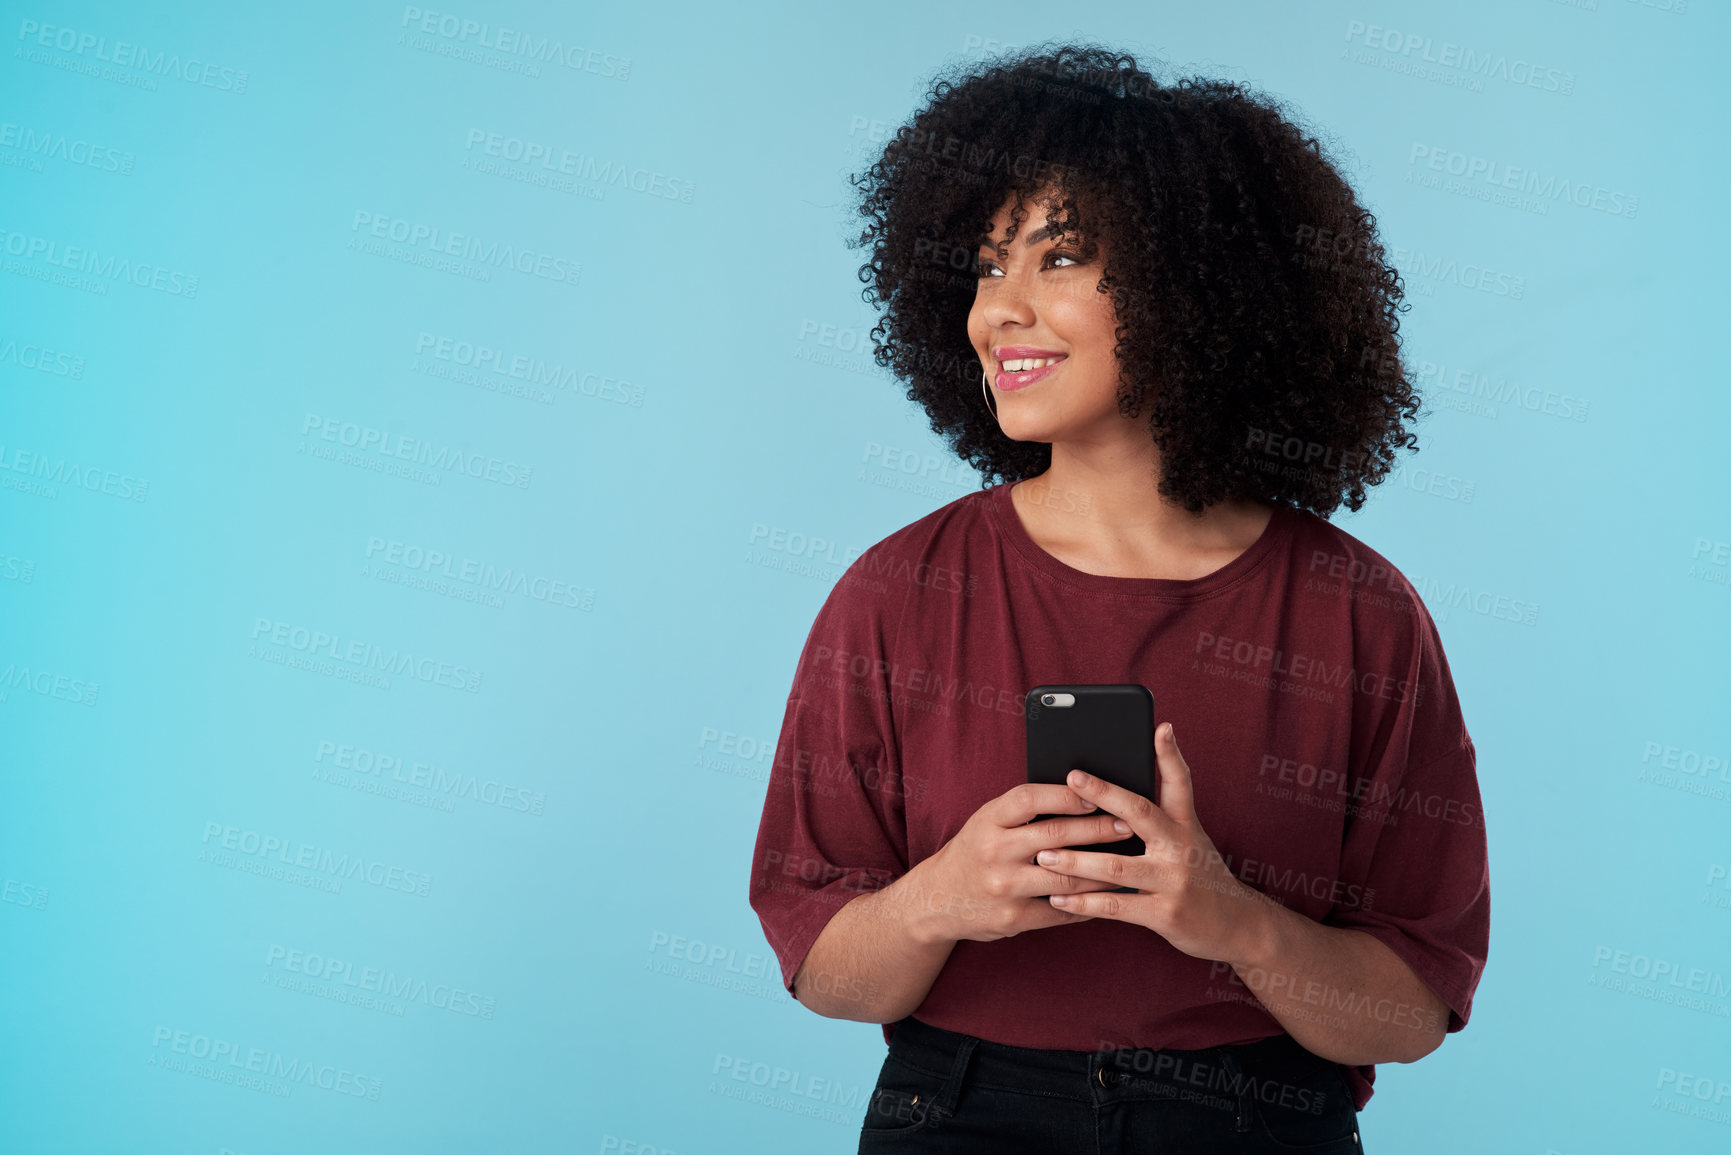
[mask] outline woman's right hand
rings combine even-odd
[[[1116,830],[1114,815],[1099,813],[1096,807],[1063,784],[1023,783],[982,805],[945,845],[912,868],[899,882],[915,907],[909,930],[926,941],[991,941],[1028,931],[1092,918],[1053,907],[1044,896],[1114,889],[1113,883],[1067,875],[1036,864],[1035,857],[1042,849],[1081,846],[1130,838],[1133,832]],[[1078,815],[1030,821],[1038,814]]]

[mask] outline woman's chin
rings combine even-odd
[[[1000,411],[999,426],[1004,435],[1013,441],[1051,443],[1054,431],[1048,422],[1013,416]]]

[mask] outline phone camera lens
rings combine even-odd
[[[1042,705],[1051,706],[1055,700],[1055,696],[1051,694],[1044,694],[1041,699]]]

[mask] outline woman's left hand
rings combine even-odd
[[[1158,933],[1179,950],[1194,957],[1231,962],[1247,959],[1254,949],[1269,899],[1234,876],[1200,824],[1194,809],[1190,771],[1177,746],[1170,722],[1156,729],[1156,758],[1160,780],[1160,804],[1080,770],[1072,770],[1065,783],[1082,797],[1127,823],[1147,846],[1142,856],[1061,848],[1040,852],[1037,862],[1059,872],[1135,888],[1138,893],[1092,892],[1050,896],[1050,901],[1060,909],[1144,926]]]

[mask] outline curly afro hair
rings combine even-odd
[[[966,331],[976,290],[978,250],[1000,206],[1013,197],[1011,236],[1043,189],[1054,194],[1048,222],[1106,259],[1099,286],[1115,306],[1120,412],[1130,418],[1143,412],[1163,463],[1158,492],[1194,514],[1225,499],[1250,498],[1328,515],[1343,503],[1354,512],[1389,471],[1397,449],[1417,446],[1404,424],[1420,407],[1400,354],[1398,328],[1403,289],[1366,212],[1316,139],[1283,116],[1280,105],[1235,83],[1196,77],[1163,85],[1128,55],[1097,46],[1043,45],[966,69],[959,64],[933,81],[926,104],[901,126],[866,173],[851,176],[867,224],[851,246],[871,249],[861,296],[882,314],[872,332],[876,362],[902,379],[945,443],[993,484],[1033,477],[1050,467],[1051,445],[1005,437],[981,397],[981,366]]]

